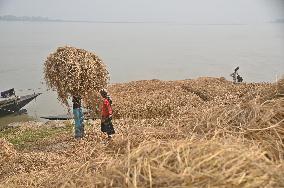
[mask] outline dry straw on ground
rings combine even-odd
[[[261,187],[265,186],[270,187],[277,187],[283,185],[282,177],[283,173],[283,166],[275,168],[276,166],[266,158],[264,153],[255,145],[245,145],[236,138],[228,138],[224,140],[214,139],[210,140],[194,139],[170,142],[155,141],[143,143],[135,149],[129,152],[125,158],[120,161],[112,160],[107,164],[106,171],[100,174],[95,177],[96,181],[92,183],[100,187],[170,187],[174,186],[187,187]],[[90,176],[85,176],[86,180],[91,182]]]
[[[58,99],[64,104],[68,105],[67,98],[74,95],[81,96],[87,108],[95,109],[95,107],[98,103],[98,91],[101,89],[106,87],[109,80],[109,74],[106,67],[102,61],[95,53],[86,51],[87,50],[67,46],[63,47],[60,47],[53,53],[48,56],[46,61],[44,65],[44,73],[46,82],[48,87],[58,92]]]
[[[17,153],[13,145],[4,139],[0,138],[0,164],[2,164],[6,161],[8,161],[16,155]]]
[[[86,126],[86,137],[79,142],[72,138],[71,134],[62,134],[47,140],[43,140],[41,148],[33,148],[29,151],[17,151],[16,156],[5,161],[5,165],[2,167],[0,181],[3,187],[17,187],[21,186],[36,187],[284,187],[284,149],[283,145],[284,137],[284,99],[278,92],[283,86],[283,80],[273,84],[265,83],[250,83],[234,84],[221,78],[200,78],[195,80],[165,81],[155,80],[139,81],[122,84],[114,84],[108,88],[113,99],[114,115],[113,122],[117,132],[112,142],[105,144],[100,143],[104,139],[100,132],[100,121],[96,120],[91,127]],[[26,128],[33,130],[32,126]]]
[[[277,83],[277,94],[284,96],[284,78],[280,79]]]

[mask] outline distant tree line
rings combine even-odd
[[[20,16],[8,15],[3,15],[5,16],[0,16],[0,20],[9,21],[60,21],[62,20],[57,20],[49,19],[48,17],[32,16],[22,16],[18,17]]]

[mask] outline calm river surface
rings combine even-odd
[[[205,76],[223,77],[230,79],[229,75],[236,66],[240,66],[239,72],[247,82],[273,82],[284,73],[284,24],[276,24],[234,25],[200,25],[144,23],[98,23],[16,22],[10,22],[0,21],[0,90],[15,88],[17,94],[22,95],[34,92],[44,92],[38,98],[27,106],[29,114],[36,118],[45,115],[65,114],[66,110],[58,103],[54,92],[47,91],[43,78],[43,65],[46,57],[60,46],[69,45],[96,52],[104,61],[110,73],[112,83],[123,82],[134,80],[151,79],[174,80],[200,77]]]

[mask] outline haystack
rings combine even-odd
[[[64,47],[59,47],[56,52],[52,53],[48,56],[46,61],[44,65],[44,75],[48,88],[57,91],[59,101],[68,106],[68,102],[67,99],[72,96],[78,95],[82,98],[86,108],[94,109],[98,102],[96,99],[98,99],[98,91],[103,88],[107,86],[109,79],[109,74],[104,63],[95,53],[86,51],[87,50],[66,46]]]

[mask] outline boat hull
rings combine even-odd
[[[16,113],[20,111],[21,109],[22,108],[34,99],[42,93],[37,93],[35,94],[27,95],[19,97],[16,98],[16,97],[12,100],[8,100],[1,103],[0,108],[0,117],[3,116],[10,114]]]

